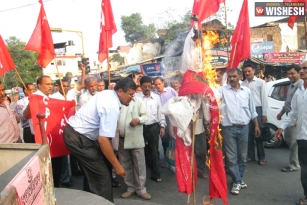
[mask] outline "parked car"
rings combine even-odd
[[[288,78],[284,78],[279,80],[267,82],[266,85],[266,90],[268,97],[268,110],[267,114],[268,122],[265,124],[270,128],[271,136],[272,134],[272,138],[271,140],[264,143],[264,146],[270,148],[275,148],[279,147],[282,143],[284,141],[278,140],[280,141],[275,141],[273,137],[275,133],[275,132],[281,125],[286,116],[285,114],[283,115],[282,120],[277,120],[277,118],[276,117],[281,110],[284,105],[285,100],[286,100],[288,88],[291,82]]]

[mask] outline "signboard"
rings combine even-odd
[[[303,60],[304,61],[306,53],[302,52],[265,52],[264,55],[264,59],[269,62],[281,63],[285,63],[289,64],[294,63],[300,64]]]
[[[250,49],[251,47],[251,55],[254,57],[259,58],[263,58],[263,53],[266,52],[274,52],[274,45],[272,41],[267,41],[269,42],[251,42]]]
[[[42,176],[38,156],[33,156],[28,162],[18,173],[12,180],[4,189],[8,190],[12,187],[15,187],[16,189],[17,194],[18,198],[18,204],[21,205],[40,205],[45,204]]]
[[[164,76],[164,68],[162,62],[156,62],[158,63],[145,64],[141,65],[141,70],[142,74],[146,76],[153,77]]]
[[[226,67],[228,63],[228,54],[226,51],[220,50],[207,50],[205,54],[205,56],[211,56],[209,57],[205,57],[206,62],[207,60],[210,61],[211,66],[214,67]],[[211,55],[210,53],[211,51]]]

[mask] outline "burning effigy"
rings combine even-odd
[[[195,193],[195,189],[197,180],[197,174],[196,160],[194,154],[195,132],[199,126],[203,126],[209,139],[209,143],[210,147],[206,163],[209,168],[209,195],[211,200],[215,197],[222,198],[224,204],[228,204],[227,197],[227,187],[222,150],[222,139],[219,128],[220,118],[218,98],[214,93],[218,86],[215,81],[216,75],[215,69],[212,69],[210,62],[211,53],[210,52],[211,48],[220,40],[217,32],[208,30],[203,33],[199,32],[196,25],[193,30],[191,30],[186,39],[182,56],[182,68],[185,72],[183,76],[182,83],[179,92],[179,96],[171,98],[163,107],[161,112],[169,117],[171,124],[176,127],[175,160],[175,169],[177,182],[179,191],[188,194]]]

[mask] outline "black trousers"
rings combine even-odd
[[[159,154],[158,150],[159,142],[159,136],[160,128],[158,124],[154,125],[154,126],[147,128],[144,125],[143,128],[143,132],[144,140],[148,142],[148,145],[151,162],[150,165],[151,173],[151,177],[154,178],[160,178],[159,163]]]
[[[31,132],[31,131],[30,127],[25,127],[27,128],[23,128],[23,138],[25,143],[35,143],[35,139],[34,136]]]
[[[171,137],[169,132],[170,122],[169,118],[166,115],[165,117],[167,126],[166,126],[165,130],[165,134],[162,138],[161,136],[163,151],[164,149],[164,156],[166,155],[166,151],[169,145],[169,144]]]
[[[256,141],[257,156],[259,160],[264,160],[265,158],[265,153],[263,141],[259,138],[255,138],[255,127],[253,121],[250,121],[249,125],[249,129],[248,146],[248,151],[247,158],[250,158],[254,160],[256,159],[255,154],[255,143]],[[258,121],[259,129],[263,128],[262,127],[262,107],[256,107],[256,111],[258,115],[257,119]]]
[[[68,125],[64,130],[64,141],[67,148],[75,157],[79,163],[80,166],[85,175],[88,182],[90,192],[99,195],[112,202],[113,202],[113,193],[111,181],[111,177],[110,172],[106,164],[100,148],[97,141],[94,141],[89,139],[83,135],[75,131],[72,127]]]
[[[307,140],[297,140],[298,150],[298,158],[301,169],[301,183],[303,187],[305,197],[307,198]]]
[[[61,156],[62,157],[57,157],[51,158],[52,166],[53,179],[54,183],[54,187],[59,187],[61,175],[62,169],[62,163],[63,157]]]

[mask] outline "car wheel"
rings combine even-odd
[[[276,148],[280,146],[282,144],[283,140],[277,140],[279,141],[274,140],[274,136],[275,132],[278,128],[275,126],[270,124],[266,124],[266,127],[267,125],[270,129],[270,132],[272,136],[272,139],[268,141],[265,141],[264,143],[264,147],[267,148]]]

